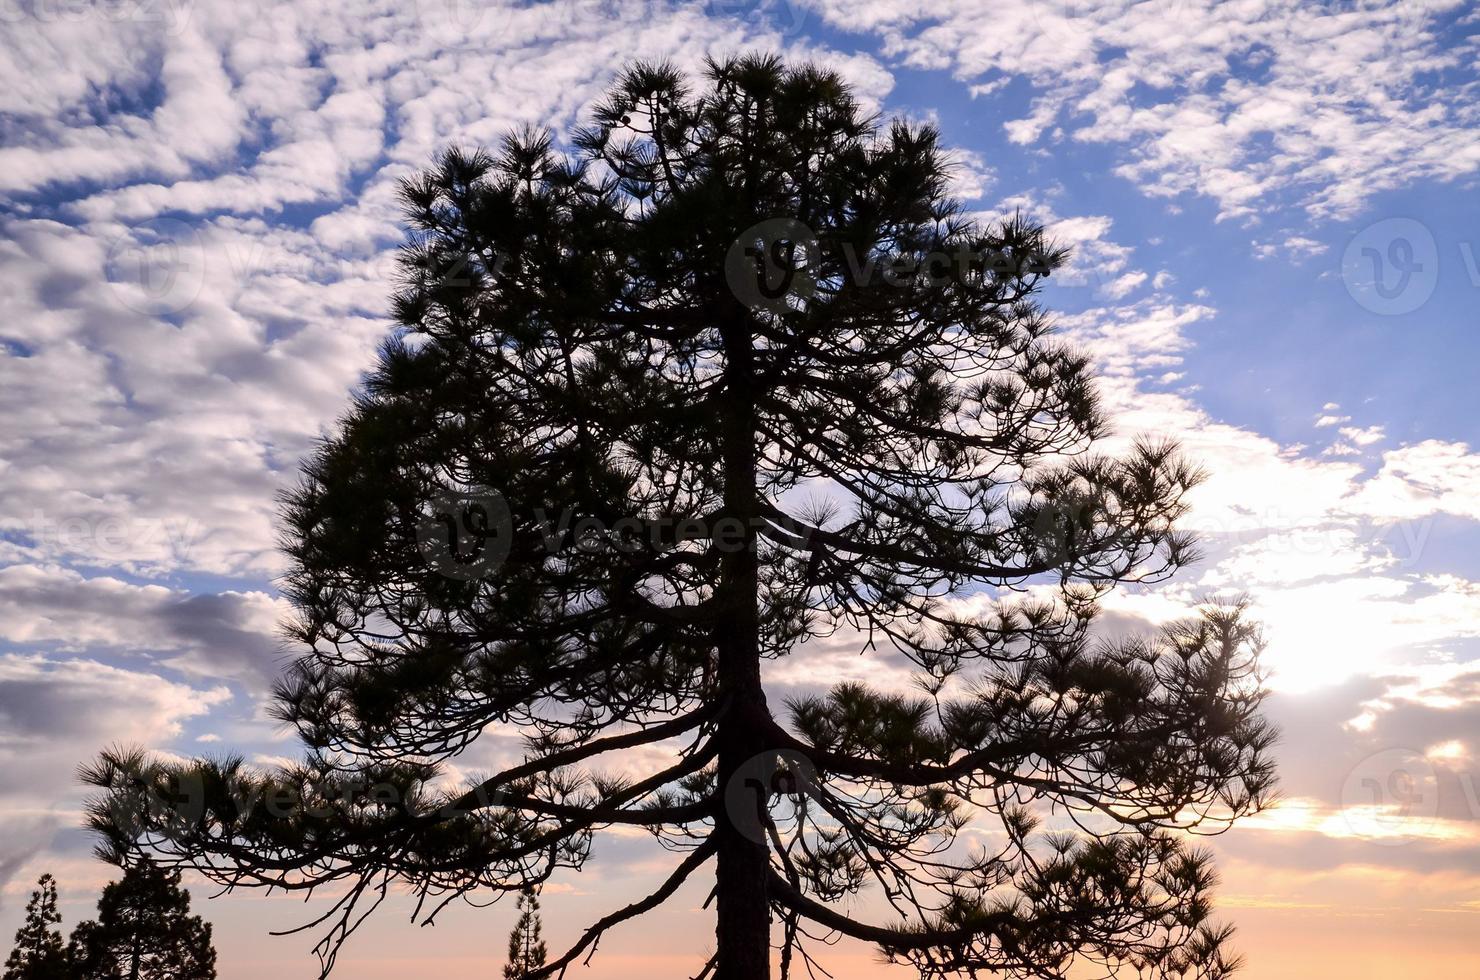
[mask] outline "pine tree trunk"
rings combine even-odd
[[[718,838],[716,881],[717,926],[717,980],[766,980],[770,975],[770,914],[767,885],[768,859],[763,845],[747,836],[727,814],[721,814],[716,827]],[[752,733],[764,730],[754,721],[757,707],[764,712],[764,699],[756,697],[739,684],[725,684],[731,688],[730,711],[721,723],[719,761],[720,787],[728,786],[744,764],[761,750]],[[722,658],[744,653],[755,644],[746,644],[739,633],[735,642],[726,642],[721,649]]]
[[[754,534],[757,512],[754,410],[750,379],[752,339],[742,313],[725,332],[728,381],[723,431],[725,514],[744,523],[744,547],[737,547],[734,535],[728,536],[721,562],[720,592],[726,615],[717,642],[721,698],[726,707],[719,726],[718,776],[721,798],[744,764],[764,750],[764,721],[768,710],[760,676],[758,592],[758,559]],[[767,891],[768,857],[764,846],[741,831],[730,814],[720,813],[716,822],[718,841],[716,879],[717,980],[768,980],[770,973],[770,911]]]

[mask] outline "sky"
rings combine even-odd
[[[523,122],[567,134],[629,58],[666,59],[694,69],[706,55],[768,49],[835,67],[878,112],[938,123],[956,159],[956,191],[986,217],[1024,211],[1076,251],[1044,295],[1063,333],[1094,353],[1118,439],[1172,435],[1211,473],[1190,514],[1207,556],[1166,585],[1118,591],[1105,602],[1108,622],[1129,628],[1171,620],[1210,595],[1246,593],[1265,628],[1285,802],[1218,839],[1222,914],[1237,924],[1248,979],[1480,974],[1480,596],[1480,447],[1476,407],[1480,314],[1480,12],[1460,1],[1119,0],[923,5],[905,0],[482,3],[466,0],[235,3],[224,0],[0,0],[0,772],[0,935],[9,937],[38,874],[59,875],[67,927],[85,915],[109,869],[90,859],[74,768],[108,743],[134,743],[177,757],[232,749],[264,764],[296,750],[263,711],[265,693],[289,652],[277,639],[275,495],[340,413],[382,335],[399,228],[394,186],[448,144],[487,145]],[[513,908],[457,908],[427,931],[392,907],[344,951],[340,969],[370,979],[436,970],[451,980],[496,975]],[[266,938],[311,917],[297,902],[248,892],[208,901],[195,899],[216,926],[223,980],[314,976],[310,937]],[[670,907],[610,936],[583,975],[594,980],[693,974],[713,933],[699,893],[682,892]],[[669,865],[638,839],[604,839],[587,871],[546,890],[546,932],[556,949]],[[779,695],[812,675],[886,680],[887,667],[834,644],[771,674]],[[841,978],[908,977],[846,943],[827,962]]]

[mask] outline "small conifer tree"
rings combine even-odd
[[[56,927],[61,920],[58,908],[58,895],[54,878],[49,874],[43,874],[27,905],[25,921],[16,934],[15,945],[5,964],[4,980],[62,980],[69,976],[66,952],[60,932]]]
[[[91,980],[216,980],[212,927],[190,912],[190,893],[179,887],[180,875],[143,862],[127,869],[122,879],[105,887],[98,903],[98,919],[81,922],[71,935],[68,957],[73,968],[72,977]]]
[[[524,980],[546,964],[547,949],[542,937],[542,928],[538,896],[532,888],[527,888],[520,893],[517,904],[520,915],[509,937],[509,961],[504,970],[505,980]]]

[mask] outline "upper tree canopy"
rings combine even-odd
[[[1112,642],[1092,632],[1097,592],[1170,573],[1190,558],[1189,540],[1174,528],[1198,474],[1168,444],[1139,444],[1118,458],[1094,451],[1105,428],[1085,357],[1054,338],[1032,294],[1064,256],[1027,220],[977,221],[950,195],[949,159],[932,127],[873,120],[835,74],[753,57],[711,65],[696,87],[668,66],[627,71],[565,153],[543,132],[511,135],[497,155],[453,150],[402,190],[412,236],[394,309],[400,324],[337,433],[309,464],[285,511],[293,635],[308,651],[282,685],[277,705],[309,747],[301,769],[254,777],[233,762],[167,768],[110,756],[93,776],[115,794],[100,803],[96,823],[122,855],[142,848],[235,885],[351,885],[326,951],[358,920],[353,904],[398,882],[430,899],[422,914],[474,892],[516,891],[586,859],[594,835],[612,824],[641,825],[683,856],[659,890],[598,922],[545,972],[561,971],[614,924],[657,906],[714,860],[718,978],[767,976],[774,941],[785,973],[808,937],[838,932],[875,943],[927,973],[1057,977],[1075,959],[1222,976],[1221,931],[1207,926],[1210,869],[1179,831],[1249,812],[1272,786],[1254,659],[1258,635],[1229,608],[1151,636]],[[911,690],[828,681],[778,707],[768,699],[760,663],[800,655],[820,637],[914,671]],[[438,765],[498,725],[525,736],[524,760],[474,786],[432,788]],[[138,787],[183,805],[137,811]],[[1059,833],[1035,829],[1052,806]]]

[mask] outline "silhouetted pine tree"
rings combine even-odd
[[[58,906],[58,894],[54,878],[49,874],[43,874],[27,905],[25,921],[16,934],[14,947],[6,961],[3,980],[69,980],[72,975],[60,931],[56,928],[61,921]]]
[[[547,948],[541,936],[542,928],[538,896],[533,888],[526,888],[520,894],[516,904],[520,915],[509,937],[508,962],[504,970],[505,980],[523,980],[533,975],[547,962]]]
[[[336,435],[310,463],[285,508],[295,635],[309,650],[279,692],[279,709],[310,749],[301,768],[254,776],[234,760],[172,768],[112,753],[91,776],[110,791],[94,814],[111,847],[188,865],[229,886],[344,887],[324,967],[370,901],[398,882],[423,896],[422,916],[476,890],[516,892],[586,860],[594,836],[613,824],[644,827],[681,856],[658,888],[603,917],[537,975],[561,973],[614,926],[657,907],[712,863],[717,944],[703,976],[762,980],[778,945],[783,976],[819,933],[864,939],[929,975],[1059,976],[1077,959],[1165,976],[1224,976],[1226,930],[1209,924],[1209,860],[1185,838],[1257,808],[1273,784],[1256,666],[1257,634],[1235,608],[1214,608],[1157,636],[1114,641],[1095,634],[1096,597],[1116,584],[1169,575],[1192,555],[1176,525],[1198,475],[1168,444],[1139,444],[1114,457],[1094,450],[1105,429],[1086,358],[1054,338],[1033,293],[1064,255],[1026,220],[974,221],[950,193],[949,162],[932,127],[870,119],[837,75],[755,56],[711,65],[697,89],[670,67],[636,67],[622,76],[566,156],[541,132],[510,135],[498,156],[453,150],[402,190],[414,237],[405,250],[397,332]],[[761,668],[827,636],[914,670],[914,692],[849,682],[773,705]],[[496,725],[524,732],[525,759],[465,788],[432,789],[440,764]],[[996,825],[988,852],[958,836],[974,820]],[[289,813],[241,801],[300,798]],[[633,768],[662,749],[670,761],[654,771]],[[137,803],[188,798],[182,813]]]
[[[180,875],[143,862],[127,868],[121,880],[106,885],[99,900],[97,919],[81,922],[71,934],[69,950],[74,976],[82,980],[216,980],[215,953],[212,943],[212,928],[199,917],[190,915],[190,894],[179,887]]]

